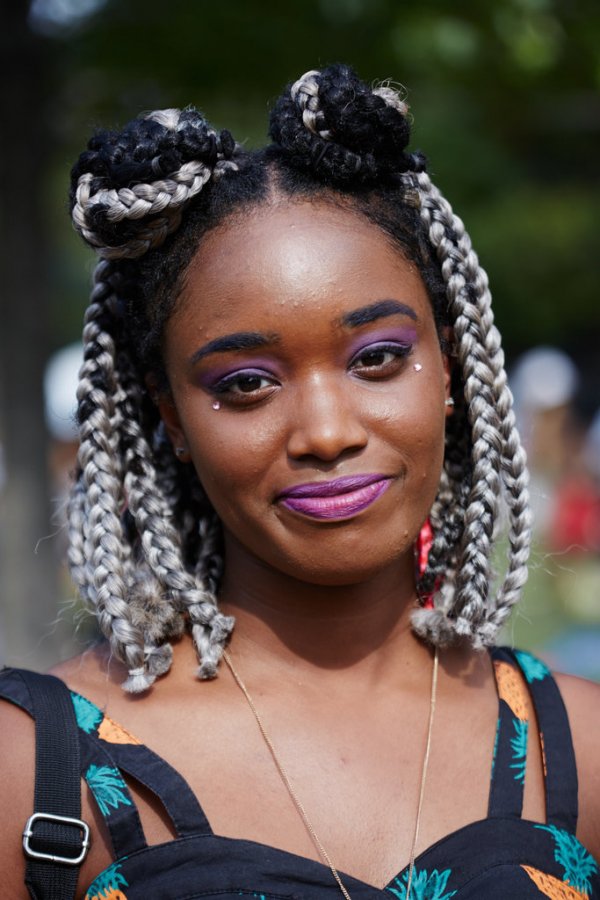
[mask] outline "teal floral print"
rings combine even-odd
[[[127,881],[121,872],[121,867],[126,858],[125,856],[120,863],[116,863],[110,866],[96,878],[90,886],[85,896],[85,900],[107,900],[117,892],[120,888],[129,886]],[[123,891],[119,893],[124,897]]]
[[[102,720],[103,714],[100,709],[88,700],[78,694],[71,692],[71,698],[78,726],[86,733],[92,733],[98,726]]]
[[[509,767],[514,770],[513,776],[517,782],[524,782],[525,776],[527,755],[528,721],[514,719],[513,724],[516,734],[511,740],[512,758],[513,761]]]
[[[455,895],[457,891],[446,891],[448,880],[451,874],[451,868],[440,872],[435,869],[429,873],[424,869],[418,869],[414,867],[413,872],[410,893],[408,900],[448,900]],[[406,893],[408,882],[408,869],[399,877],[395,878],[391,885],[386,889],[400,900],[407,900]]]
[[[598,865],[594,859],[573,834],[552,825],[535,825],[538,829],[549,832],[552,836],[555,844],[554,855],[555,860],[564,870],[563,880],[577,890],[589,895],[592,888],[589,878],[598,873]]]
[[[106,766],[100,766],[90,765],[85,776],[86,780],[103,815],[108,816],[111,810],[123,805],[131,805],[131,801],[128,796],[126,785],[118,769]]]
[[[514,651],[527,681],[530,684],[535,681],[541,681],[550,675],[550,671],[544,663],[532,655],[524,651]]]
[[[498,745],[500,736],[501,722],[500,718],[498,718],[494,742],[492,758],[492,762],[491,771],[492,775],[494,774],[498,749]]]

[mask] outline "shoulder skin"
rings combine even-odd
[[[600,859],[600,685],[571,675],[557,674],[556,679],[568,713],[573,739],[577,765],[579,788],[579,808],[578,837],[596,859]]]

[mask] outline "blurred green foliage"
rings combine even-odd
[[[433,175],[467,223],[491,279],[498,318],[510,355],[539,342],[561,344],[584,361],[594,353],[600,321],[597,220],[599,190],[597,143],[600,120],[600,6],[596,0],[462,0],[304,0],[207,3],[202,0],[171,0],[168,4],[142,0],[97,0],[78,7],[74,25],[42,18],[59,0],[37,0],[31,26],[43,32],[52,51],[55,90],[47,108],[48,126],[55,130],[60,151],[50,173],[53,196],[67,179],[67,161],[75,157],[94,124],[115,125],[144,109],[192,103],[201,107],[217,126],[230,128],[237,138],[251,145],[265,140],[268,106],[284,83],[307,69],[334,61],[350,62],[365,79],[390,79],[405,85],[415,118],[414,145],[427,153]],[[84,295],[80,259],[75,257],[58,198],[52,208],[62,214],[52,227],[56,248],[56,343],[76,335]]]

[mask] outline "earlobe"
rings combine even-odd
[[[453,341],[453,330],[448,326],[443,329],[441,342],[442,350],[442,361],[444,373],[444,385],[445,397],[446,415],[449,416],[453,414],[454,400],[452,396],[452,372],[454,364],[454,358],[452,353]]]
[[[160,390],[155,376],[150,374],[144,379],[152,400],[158,410],[165,427],[166,432],[173,447],[174,452],[179,460],[183,462],[188,462],[190,458],[185,436],[176,407],[168,390]]]
[[[170,440],[177,458],[182,462],[190,462],[190,457],[187,442],[179,417],[177,410],[171,399],[164,396],[157,401],[157,406],[167,434]]]

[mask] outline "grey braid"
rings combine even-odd
[[[193,160],[184,164],[167,179],[160,179],[148,184],[139,184],[118,189],[101,187],[95,190],[96,177],[91,173],[85,173],[79,178],[72,210],[73,223],[84,239],[95,248],[100,257],[110,259],[135,259],[163,243],[166,237],[178,228],[183,210],[202,189],[209,179],[218,177],[229,169],[235,168],[235,164],[225,159],[219,159],[213,167],[200,160]],[[105,207],[108,222],[118,223],[124,220],[146,220],[145,227],[131,240],[119,247],[110,246],[97,234],[90,216],[95,207]],[[157,110],[144,117],[175,131],[179,125],[181,111],[177,109]]]
[[[115,348],[113,339],[103,324],[111,315],[112,295],[109,283],[110,263],[101,263],[97,269],[91,303],[86,314],[84,333],[84,361],[80,374],[78,397],[80,404],[80,445],[78,459],[80,474],[74,489],[70,512],[71,554],[69,558],[74,578],[79,585],[86,600],[93,604],[101,629],[110,639],[113,650],[134,671],[143,666],[143,641],[141,633],[132,624],[129,613],[127,567],[128,558],[119,510],[124,502],[122,462],[115,446],[113,425],[115,420]],[[80,531],[82,518],[86,524]]]
[[[527,563],[530,534],[526,460],[515,425],[511,394],[507,386],[499,334],[494,323],[487,277],[478,260],[462,222],[424,172],[409,178],[418,185],[421,213],[432,244],[436,248],[447,290],[472,444],[468,495],[464,482],[455,484],[456,502],[453,510],[442,490],[437,502],[446,509],[447,521],[438,514],[440,530],[433,558],[445,546],[456,546],[457,524],[462,522],[458,553],[447,558],[453,577],[447,575],[435,611],[419,610],[412,619],[419,633],[436,643],[445,643],[455,635],[468,635],[476,647],[493,643],[498,630],[516,601],[527,576]],[[507,571],[494,599],[489,598],[489,588],[492,577],[490,558],[501,488],[509,510],[510,526],[509,533],[510,551]]]
[[[217,133],[207,132],[218,150],[212,166],[202,159],[187,161],[167,177],[132,187],[106,187],[95,173],[83,172],[77,180],[72,213],[75,227],[100,256],[84,330],[84,359],[78,391],[80,428],[79,474],[69,503],[70,531],[69,565],[83,598],[92,606],[116,656],[125,662],[130,674],[123,687],[130,692],[145,691],[171,664],[172,650],[167,638],[180,632],[188,615],[200,660],[199,677],[212,678],[234,621],[218,612],[214,590],[217,582],[207,563],[214,554],[214,513],[195,525],[208,544],[192,572],[184,563],[180,534],[171,520],[178,487],[173,459],[165,466],[167,447],[145,413],[146,393],[123,337],[119,261],[137,258],[161,244],[179,225],[184,209],[208,181],[237,166],[220,152]],[[96,230],[99,213],[108,224],[140,220],[140,227],[115,245]],[[179,127],[181,114],[177,109],[153,113],[147,118],[175,132]]]

